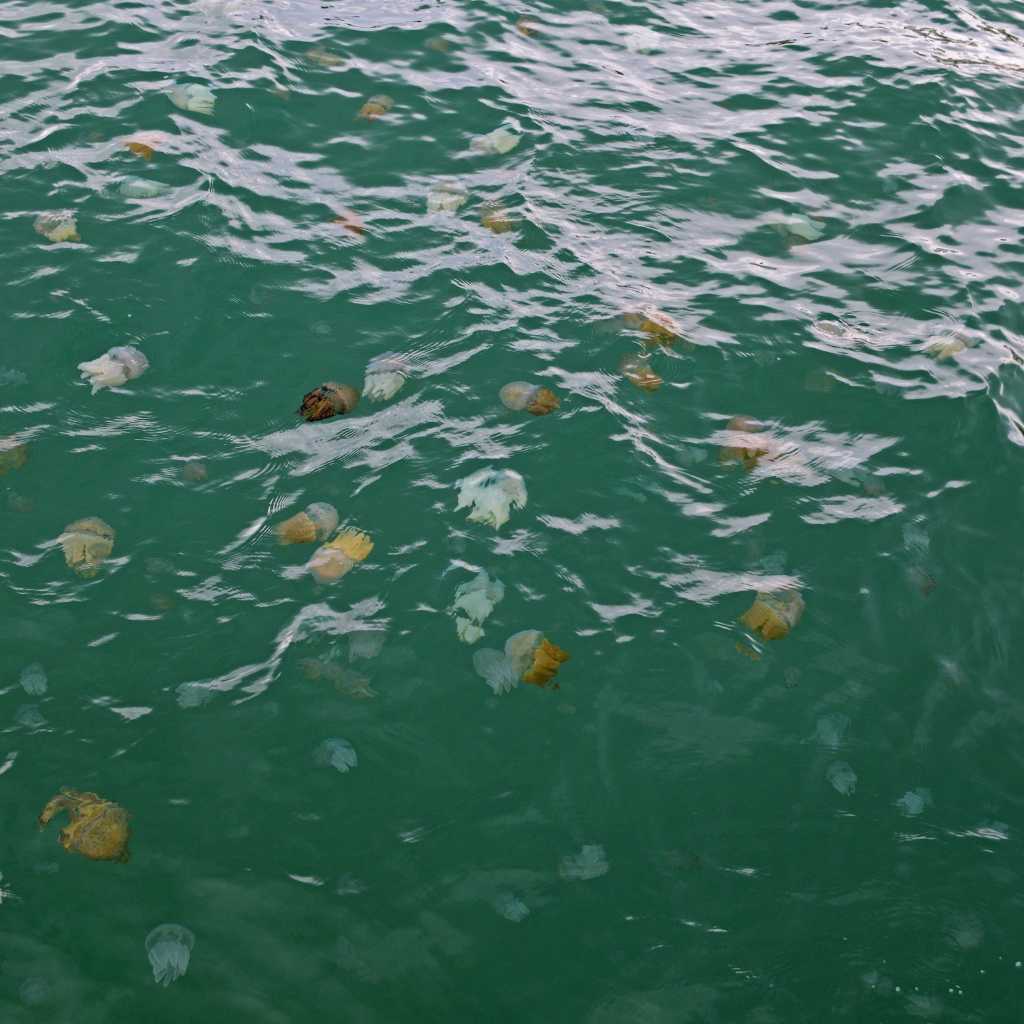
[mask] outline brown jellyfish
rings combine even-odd
[[[623,315],[622,320],[627,327],[641,331],[647,336],[646,343],[650,345],[661,345],[670,346],[682,338],[682,330],[679,326],[668,314],[656,309],[650,309],[642,312],[628,312]]]
[[[556,675],[562,663],[570,659],[570,655],[543,637],[535,651],[530,668],[522,677],[523,682],[531,685],[546,686]]]
[[[321,583],[333,582],[347,573],[358,563],[366,559],[373,549],[374,545],[372,540],[367,534],[355,529],[346,529],[330,542],[318,548],[308,563],[308,568],[316,580]]]
[[[181,474],[184,481],[190,483],[200,483],[205,481],[208,476],[208,468],[204,462],[196,460],[190,460],[182,466]]]
[[[353,387],[328,381],[304,395],[301,406],[297,411],[305,420],[313,422],[352,412],[358,401],[360,393]]]
[[[361,217],[353,211],[345,209],[339,215],[332,219],[331,223],[339,225],[346,230],[354,234],[361,236],[365,235],[365,224]]]
[[[277,526],[276,531],[282,545],[304,543],[310,543],[324,539],[335,530],[338,524],[338,514],[333,506],[324,502],[313,502],[305,510],[294,515]]]
[[[805,608],[805,603],[799,591],[792,590],[772,593],[758,592],[752,606],[740,619],[743,625],[753,632],[759,633],[764,640],[773,640],[783,638],[799,623]]]
[[[372,121],[388,113],[392,108],[394,104],[394,100],[389,96],[385,95],[376,95],[369,98],[362,106],[357,114],[357,118]]]
[[[75,570],[81,577],[90,578],[97,575],[103,562],[112,552],[116,532],[104,521],[96,517],[88,517],[73,522],[66,527],[59,539],[63,549],[67,565]]]
[[[62,788],[59,794],[47,803],[38,818],[39,828],[43,828],[59,813],[67,811],[70,819],[68,825],[59,832],[58,841],[67,850],[93,860],[127,862],[129,858],[128,843],[130,837],[129,816],[124,808],[93,793]]]
[[[509,409],[515,411],[526,411],[535,416],[545,415],[559,408],[560,401],[557,395],[551,390],[545,387],[531,385],[526,382],[516,381],[505,385],[500,389],[499,396],[503,404]]]
[[[4,438],[0,438],[0,476],[24,466],[28,457],[28,450],[27,445],[19,443],[14,436]]]
[[[151,160],[155,152],[154,148],[144,143],[136,141],[130,141],[125,143],[125,147],[136,155],[141,157],[147,161]]]
[[[620,370],[628,381],[638,388],[650,392],[658,390],[663,383],[663,379],[651,369],[647,358],[642,355],[631,354],[624,357],[620,362]]]
[[[737,436],[730,439],[737,443],[721,447],[719,458],[720,463],[737,462],[742,464],[743,468],[749,471],[756,467],[760,458],[769,454],[770,448],[761,446],[767,443],[767,439],[762,439],[757,436],[763,429],[763,425],[755,419],[744,416],[737,416],[730,419],[726,428]]]

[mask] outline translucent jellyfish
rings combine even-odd
[[[36,218],[33,226],[36,233],[50,241],[55,243],[80,241],[75,216],[69,212],[51,212],[42,214]]]
[[[316,749],[314,758],[318,764],[331,767],[344,774],[358,765],[358,758],[355,750],[348,741],[338,738],[329,738],[321,743]]]
[[[28,449],[27,445],[19,443],[14,436],[0,438],[0,476],[24,466],[28,457]]]
[[[331,541],[317,550],[308,564],[308,568],[319,583],[333,582],[347,573],[358,563],[363,561],[373,549],[373,543],[369,535],[357,530],[349,529],[344,531]]]
[[[822,746],[831,750],[838,750],[843,744],[850,725],[850,720],[848,716],[840,712],[836,712],[820,717],[816,723],[815,734],[816,741]]]
[[[364,396],[372,401],[383,401],[392,398],[405,384],[409,371],[409,365],[401,358],[391,353],[373,358],[367,366],[363,392]]]
[[[136,177],[130,177],[122,180],[117,191],[124,197],[134,199],[146,199],[159,197],[170,191],[171,187],[163,183]]]
[[[96,359],[78,364],[81,378],[91,384],[93,394],[106,387],[118,387],[142,375],[149,367],[148,361],[141,351],[131,346],[115,346]]]
[[[187,682],[179,685],[176,689],[176,700],[179,706],[184,709],[190,709],[202,706],[212,700],[214,691],[208,686],[198,682]]]
[[[340,67],[345,63],[344,59],[338,54],[318,46],[313,46],[306,51],[306,56],[307,60],[324,68],[331,69],[335,69]]]
[[[199,483],[205,481],[208,477],[208,468],[204,462],[197,460],[190,460],[182,466],[181,474],[184,481],[190,483]]]
[[[517,684],[519,680],[519,674],[514,663],[503,652],[487,648],[475,651],[473,657],[474,670],[484,679],[491,688],[495,695],[500,695],[511,691]]]
[[[514,666],[518,677],[525,683],[543,687],[553,679],[562,664],[570,658],[569,654],[544,637],[539,630],[526,630],[513,635],[507,641],[505,647],[505,655]]]
[[[186,973],[195,941],[193,933],[182,925],[167,923],[158,926],[149,933],[145,941],[145,946],[155,981],[166,987]]]
[[[619,368],[626,380],[638,388],[650,392],[659,390],[664,380],[651,368],[647,357],[639,354],[630,354],[623,357],[620,361]]]
[[[322,541],[337,529],[338,522],[338,514],[335,507],[325,502],[313,502],[305,510],[294,515],[277,526],[276,530],[280,543],[286,545]]]
[[[557,409],[560,403],[556,394],[548,388],[534,385],[519,380],[505,385],[500,389],[499,396],[501,401],[506,408],[515,411],[527,411],[533,415],[538,416],[545,415]]]
[[[761,433],[763,426],[761,422],[746,416],[735,416],[729,420],[726,428],[729,432],[729,444],[721,447],[718,460],[723,463],[738,462],[748,471],[756,467],[760,458],[769,454],[769,439]]]
[[[849,796],[854,793],[857,781],[856,773],[848,763],[841,761],[837,761],[830,764],[826,772],[826,778],[835,790],[842,795]]]
[[[168,94],[170,100],[178,108],[189,112],[209,115],[213,114],[215,103],[215,97],[212,91],[202,84],[191,83],[184,85],[179,85],[172,87]]]
[[[791,244],[802,244],[814,242],[822,238],[826,228],[826,223],[797,214],[786,218],[774,225],[777,231]]]
[[[479,152],[489,154],[505,154],[516,148],[521,140],[520,136],[504,127],[499,128],[475,139],[472,144],[473,149]]]
[[[481,225],[496,235],[511,232],[515,227],[515,222],[507,209],[497,205],[487,204],[481,210]]]
[[[559,867],[559,875],[566,880],[592,880],[607,874],[609,870],[609,865],[604,848],[598,844],[584,844],[578,854],[568,855],[562,858]]]
[[[17,710],[15,714],[15,723],[20,726],[33,731],[39,729],[45,728],[48,723],[45,717],[42,713],[37,705],[22,705]]]
[[[390,96],[381,94],[370,97],[362,106],[357,115],[358,118],[372,121],[388,113],[394,107],[394,100]]]
[[[359,392],[353,387],[332,382],[326,382],[304,395],[298,414],[308,421],[312,422],[350,413],[355,407],[359,398]]]
[[[494,909],[502,917],[514,923],[518,923],[524,920],[530,913],[530,909],[523,900],[513,893],[505,892],[497,895],[493,902]]]
[[[758,632],[766,641],[785,637],[800,621],[806,604],[798,591],[791,590],[773,593],[758,592],[753,605],[739,620],[753,632]]]
[[[470,619],[460,616],[456,616],[456,633],[459,640],[467,644],[471,645],[475,643],[483,637],[484,632],[480,625]]]
[[[494,608],[503,598],[505,589],[500,580],[490,578],[485,570],[481,570],[473,579],[460,585],[456,590],[452,606],[449,611],[456,616],[457,636],[465,643],[474,643],[483,636],[482,624],[489,616]]]
[[[468,192],[461,186],[456,183],[448,182],[443,182],[431,190],[427,196],[427,210],[429,214],[444,213],[455,213],[468,201]]]
[[[372,659],[379,655],[384,646],[386,635],[384,630],[358,630],[348,634],[349,648],[349,660],[354,661],[362,659],[367,660]]]
[[[527,503],[527,493],[525,483],[521,475],[512,470],[487,467],[462,480],[459,486],[459,495],[456,510],[470,507],[469,520],[492,525],[498,530],[508,520],[511,508],[524,508]]]
[[[38,663],[32,663],[23,669],[19,678],[20,683],[25,692],[32,696],[40,696],[46,693],[48,688],[48,682],[46,673],[42,665]]]
[[[913,790],[909,790],[905,793],[895,802],[898,809],[905,815],[909,817],[915,817],[921,814],[933,802],[930,790],[920,787]]]
[[[649,309],[644,311],[623,313],[622,322],[629,328],[641,331],[646,335],[645,342],[650,345],[671,345],[680,340],[682,336],[682,329],[670,315],[658,309]]]
[[[112,553],[115,537],[115,530],[98,517],[88,517],[69,524],[59,538],[64,552],[66,563],[82,577],[89,578],[97,574],[103,562]]]

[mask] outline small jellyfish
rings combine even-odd
[[[941,335],[934,338],[927,344],[925,351],[937,361],[947,361],[962,352],[972,347],[969,339],[958,333],[954,333],[950,335]]]
[[[849,796],[854,793],[857,781],[856,773],[848,763],[841,761],[837,761],[830,764],[826,772],[826,778],[835,790],[843,796]]]
[[[652,392],[658,390],[664,381],[658,374],[651,369],[648,358],[644,355],[630,354],[623,357],[620,362],[619,367],[625,379],[641,390]]]
[[[486,204],[481,211],[481,225],[496,235],[511,232],[516,225],[508,210],[498,205]]]
[[[331,69],[335,69],[340,67],[345,63],[344,59],[340,55],[319,46],[313,46],[306,51],[306,56],[307,60],[324,68]]]
[[[197,682],[186,682],[179,685],[176,689],[176,700],[179,706],[184,709],[190,709],[200,707],[211,701],[213,697],[213,692],[208,685]]]
[[[296,514],[278,525],[275,530],[282,545],[321,542],[336,529],[338,524],[338,515],[335,507],[325,502],[313,502],[303,511]]]
[[[53,987],[48,979],[37,976],[26,978],[19,988],[19,995],[22,1001],[28,1006],[40,1006],[49,1001],[53,994]]]
[[[145,947],[155,982],[166,987],[186,973],[195,941],[193,933],[182,925],[167,923],[158,926],[149,933],[145,941]]]
[[[337,216],[332,219],[331,223],[339,225],[346,230],[354,234],[361,236],[365,235],[365,224],[361,217],[353,211],[345,209]]]
[[[641,312],[628,312],[623,314],[622,321],[628,327],[643,332],[646,336],[645,342],[650,345],[659,345],[670,346],[682,338],[682,328],[666,313],[657,309],[649,309]]]
[[[182,465],[181,476],[184,481],[190,483],[200,483],[205,481],[208,477],[208,468],[204,462],[197,460],[190,460]]]
[[[514,923],[518,923],[524,920],[530,913],[530,909],[524,901],[513,893],[504,892],[497,895],[493,902],[494,909],[502,917]]]
[[[327,583],[335,581],[351,570],[359,562],[363,562],[373,549],[373,540],[366,534],[353,528],[344,531],[330,542],[318,548],[308,564],[308,568],[318,582]]]
[[[536,416],[545,415],[557,409],[560,403],[556,394],[548,388],[534,385],[519,380],[505,385],[500,389],[499,396],[502,403],[509,409],[515,411],[525,410]]]
[[[356,751],[348,741],[338,738],[330,738],[323,741],[316,749],[313,757],[318,764],[335,768],[338,772],[345,773],[358,766],[358,759]]]
[[[505,654],[515,667],[519,677],[524,683],[544,687],[555,677],[562,663],[569,660],[570,655],[547,639],[537,630],[529,630],[514,634],[505,644]]]
[[[849,717],[843,713],[838,712],[819,717],[815,728],[815,738],[820,745],[831,750],[837,750],[843,746],[850,723]]]
[[[568,855],[562,858],[559,865],[559,875],[566,880],[590,880],[598,878],[608,873],[609,865],[604,848],[598,844],[584,844],[578,854]]]
[[[97,574],[103,562],[112,553],[115,537],[115,530],[98,517],[88,517],[76,521],[68,525],[59,538],[63,549],[67,565],[84,578],[90,578]]]
[[[312,422],[330,418],[336,415],[344,415],[354,410],[359,398],[359,392],[353,387],[332,382],[327,382],[305,394],[300,407],[297,411],[305,420]]]
[[[72,242],[80,241],[75,215],[69,212],[51,212],[42,214],[36,218],[33,226],[36,233],[53,243]]]
[[[493,649],[486,648],[475,651],[473,657],[474,670],[484,679],[491,688],[495,695],[499,695],[510,692],[517,684],[519,680],[519,674],[516,665],[503,652]]]
[[[130,177],[122,180],[118,188],[119,194],[124,197],[134,199],[146,199],[159,197],[170,191],[171,186],[158,182],[136,177]]]
[[[799,592],[792,590],[772,593],[758,592],[751,608],[739,620],[753,632],[757,632],[766,640],[782,639],[799,623],[806,604]]]
[[[909,817],[915,817],[921,814],[933,802],[930,790],[920,787],[913,790],[909,790],[900,797],[895,803],[898,809],[905,815]]]
[[[46,693],[48,688],[48,682],[46,673],[42,665],[38,663],[32,663],[23,669],[19,678],[20,683],[25,692],[32,696],[40,696]]]
[[[357,115],[358,118],[372,121],[387,114],[394,107],[394,100],[390,96],[381,94],[370,97],[362,106]]]
[[[0,476],[24,466],[28,458],[28,446],[17,441],[15,436],[0,438]]]
[[[157,150],[167,145],[170,137],[167,133],[156,131],[150,131],[137,134],[124,142],[124,147],[136,155],[142,157],[145,161],[150,161]]]
[[[349,662],[361,659],[369,660],[379,655],[384,646],[386,635],[384,631],[377,629],[373,630],[368,629],[352,631],[348,636],[349,644]]]
[[[531,37],[537,34],[538,30],[536,24],[524,16],[518,19],[515,23],[515,28],[518,33],[527,37]]]
[[[455,213],[468,201],[468,193],[462,186],[452,182],[443,182],[431,190],[427,196],[427,212],[431,214],[444,213]]]
[[[202,84],[191,83],[184,85],[178,85],[171,88],[168,94],[170,101],[178,108],[189,112],[209,115],[213,114],[215,103],[215,97],[212,91]]]
[[[488,154],[505,154],[516,148],[521,140],[520,136],[504,127],[499,128],[475,139],[472,144],[472,148],[478,152]]]
[[[115,346],[96,359],[78,364],[81,378],[91,384],[93,394],[104,388],[121,386],[129,380],[139,378],[149,367],[148,361],[141,351],[131,346]]]
[[[726,429],[730,432],[730,444],[721,447],[719,454],[720,463],[739,462],[748,472],[756,467],[761,457],[769,454],[767,439],[760,434],[764,426],[758,421],[746,416],[735,416],[728,421]]]
[[[512,470],[487,467],[460,481],[457,510],[470,507],[469,520],[492,525],[497,529],[508,521],[511,508],[524,508],[527,503],[527,493],[525,483],[521,475]]]
[[[48,723],[45,717],[42,713],[37,705],[21,705],[16,712],[14,718],[16,724],[32,731],[38,730],[46,727]]]
[[[802,215],[793,215],[773,225],[777,232],[782,235],[788,244],[793,245],[811,243],[821,239],[824,235],[826,223],[814,220]]]
[[[468,644],[474,643],[482,637],[483,631],[480,627],[489,616],[494,608],[504,597],[504,586],[499,579],[491,579],[485,570],[481,570],[473,579],[460,585],[456,590],[454,600],[449,612],[456,616],[456,628],[459,639]]]
[[[393,397],[404,385],[409,373],[409,365],[401,358],[391,353],[372,358],[367,367],[363,392],[364,397],[372,401],[384,401]]]

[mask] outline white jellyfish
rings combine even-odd
[[[499,128],[475,139],[472,144],[473,149],[479,152],[489,154],[505,154],[516,148],[521,140],[520,136],[504,127]]]
[[[829,782],[837,792],[844,796],[849,796],[854,793],[857,781],[856,773],[848,763],[841,761],[836,761],[829,765],[826,775]]]
[[[530,909],[524,901],[513,893],[505,892],[499,894],[494,898],[493,905],[497,913],[505,919],[515,923],[523,921],[530,914]]]
[[[332,767],[344,774],[358,765],[358,758],[355,750],[348,741],[338,738],[329,738],[321,743],[316,749],[314,756],[315,761],[319,764]]]
[[[850,720],[848,716],[840,712],[836,712],[819,718],[816,724],[815,735],[817,742],[822,746],[831,750],[838,750],[843,744],[850,725]]]
[[[559,867],[559,873],[562,878],[568,880],[591,880],[605,875],[609,870],[609,864],[603,847],[598,844],[584,844],[578,854],[568,855],[562,858]]]
[[[138,177],[129,177],[122,180],[118,188],[119,194],[126,198],[137,199],[146,199],[159,197],[170,191],[171,186],[158,182]]]
[[[56,243],[80,241],[75,216],[69,212],[48,212],[40,215],[34,222],[34,231],[49,241]]]
[[[367,367],[362,396],[372,401],[383,401],[392,398],[403,386],[406,381],[409,370],[408,364],[398,356],[389,353],[372,359]]]
[[[909,790],[905,793],[895,802],[897,807],[903,814],[909,817],[915,817],[921,814],[932,802],[931,792],[926,788],[920,787],[913,790]]]
[[[39,696],[47,693],[48,683],[46,673],[42,665],[38,663],[32,663],[22,670],[19,681],[26,693],[32,696]]]
[[[510,692],[518,683],[520,674],[517,670],[515,663],[500,651],[488,648],[484,648],[476,651],[473,656],[473,664],[476,671],[490,686],[495,695],[499,695]]]
[[[824,222],[813,220],[803,215],[796,214],[786,218],[777,225],[778,229],[789,242],[796,244],[815,242],[823,237],[826,226]]]
[[[190,112],[208,115],[212,115],[215,104],[215,97],[212,91],[205,86],[200,84],[191,83],[184,85],[179,85],[172,87],[168,94],[169,98],[174,105],[180,109]]]
[[[145,941],[145,947],[152,969],[154,979],[157,983],[166,987],[186,973],[195,941],[193,933],[187,928],[177,924],[167,923],[158,926],[149,933]]]
[[[454,599],[450,612],[456,616],[457,636],[465,643],[475,643],[483,634],[481,626],[504,596],[504,586],[499,579],[491,579],[485,570],[481,570],[473,579],[460,585],[456,590]]]
[[[498,530],[509,518],[511,508],[524,508],[527,503],[527,493],[525,483],[521,475],[512,470],[486,467],[461,481],[457,509],[470,507],[469,520],[492,525]]]
[[[443,182],[429,192],[427,198],[427,210],[429,214],[444,213],[455,213],[468,201],[468,193],[462,186],[451,182]]]
[[[91,384],[93,394],[106,387],[118,387],[142,375],[149,367],[148,361],[142,352],[131,346],[115,346],[96,359],[77,364],[82,378]]]

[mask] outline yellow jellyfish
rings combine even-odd
[[[537,34],[538,30],[536,24],[524,16],[518,19],[515,24],[515,30],[525,37],[531,37]]]
[[[530,384],[526,382],[516,381],[505,385],[500,390],[499,395],[501,401],[506,408],[515,411],[527,411],[535,416],[545,415],[559,408],[560,402],[558,396],[548,388]]]
[[[387,114],[391,110],[394,105],[394,100],[389,96],[381,94],[370,97],[362,106],[357,115],[358,118],[372,121]]]
[[[756,467],[760,458],[769,453],[770,449],[766,447],[767,439],[757,437],[764,426],[757,420],[744,416],[737,416],[730,419],[726,428],[736,436],[730,439],[735,443],[720,448],[719,459],[721,463],[738,462],[748,471]]]
[[[646,336],[646,343],[650,345],[662,345],[669,346],[680,340],[682,336],[682,329],[669,315],[658,309],[650,309],[639,312],[628,312],[622,315],[623,323],[629,328],[642,331]]]
[[[0,476],[20,468],[26,463],[28,456],[28,450],[27,445],[19,443],[14,436],[0,438]]]
[[[513,219],[505,208],[495,205],[486,205],[483,209],[481,215],[481,224],[494,234],[501,234],[511,232],[515,226]]]
[[[339,579],[370,554],[374,546],[373,542],[367,534],[355,529],[347,529],[316,551],[308,564],[308,569],[319,583],[328,583]]]
[[[638,388],[650,392],[656,391],[661,387],[663,380],[658,374],[651,369],[647,357],[636,354],[631,354],[624,357],[620,362],[620,370],[628,381]]]
[[[73,242],[80,241],[76,219],[72,213],[68,212],[43,213],[34,221],[34,231],[52,243]]]
[[[96,517],[88,517],[74,522],[66,527],[59,539],[63,549],[67,565],[76,571],[81,577],[90,578],[97,574],[104,560],[111,554],[114,545],[115,531],[104,521]]]
[[[313,502],[303,511],[296,514],[278,525],[276,531],[281,544],[311,543],[323,540],[335,530],[338,524],[338,515],[335,507],[325,502]]]
[[[773,640],[783,638],[799,623],[805,608],[805,603],[799,591],[792,590],[771,593],[759,591],[751,608],[739,620],[753,632],[759,633],[764,640]]]

